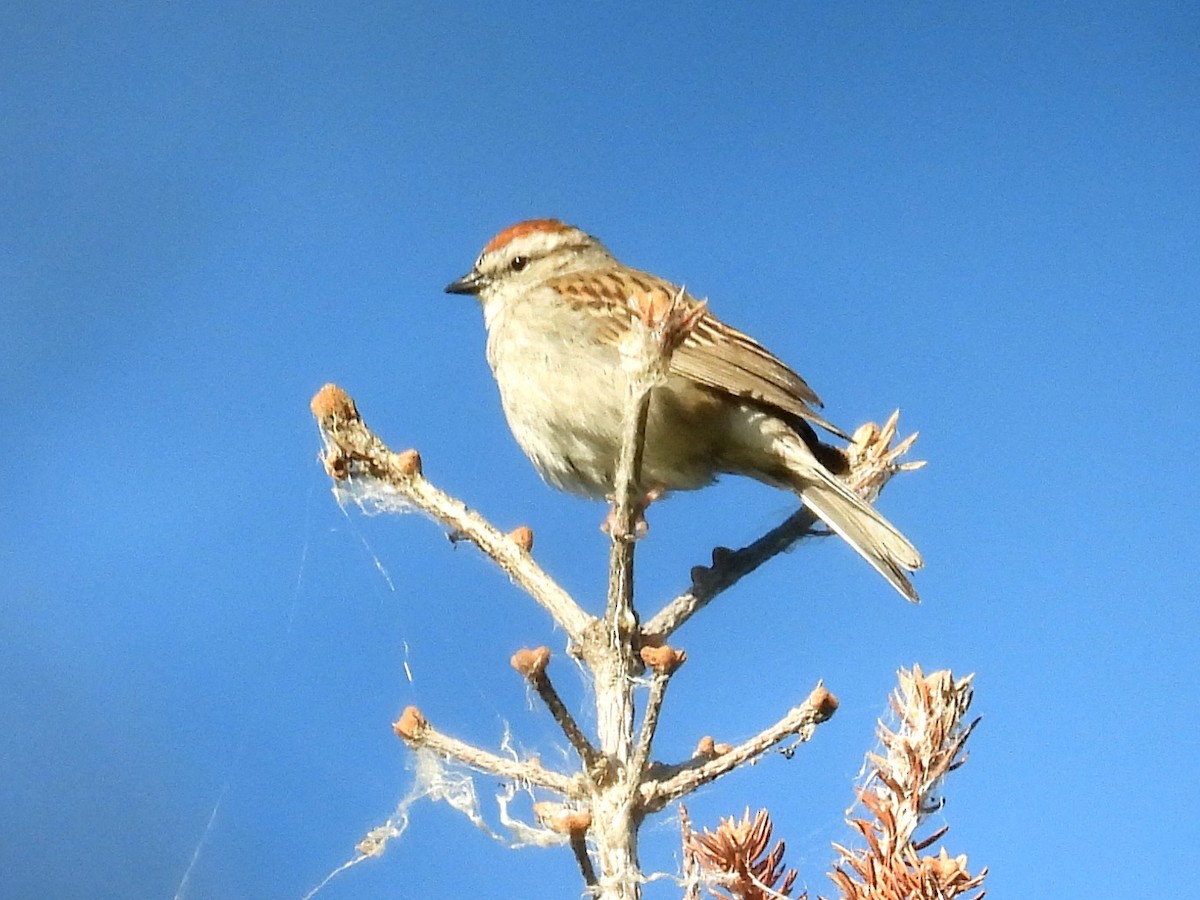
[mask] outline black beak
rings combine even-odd
[[[453,294],[476,295],[487,285],[489,279],[476,269],[472,269],[470,272],[445,287],[445,292]]]

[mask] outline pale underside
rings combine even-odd
[[[486,310],[489,328],[488,357],[501,386],[502,405],[515,437],[544,479],[560,489],[597,497],[611,492],[627,395],[619,345],[630,319],[589,315],[549,291],[525,293],[521,304],[500,303]],[[641,482],[646,489],[688,490],[706,486],[721,472],[744,474],[779,485],[780,462],[769,446],[778,437],[797,439],[797,430],[807,431],[805,419],[840,434],[812,410],[821,403],[802,378],[751,338],[732,329],[719,329],[712,313],[707,313],[672,357],[670,380],[654,392],[649,416]],[[672,296],[678,289],[653,275],[628,270],[603,269],[569,274],[546,285],[579,302],[604,294]]]

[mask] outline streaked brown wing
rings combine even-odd
[[[722,323],[707,311],[672,357],[671,370],[711,389],[754,401],[791,417],[799,417],[845,439],[848,435],[815,412],[813,408],[822,406],[820,399],[801,377],[751,337]],[[669,298],[678,292],[678,287],[659,277],[635,270],[614,267],[570,274],[552,280],[551,284],[565,294],[593,303],[601,302],[604,297],[659,293]],[[616,344],[621,340],[632,314],[628,305],[623,303],[617,307],[625,315],[620,318],[609,318],[602,337]],[[689,295],[690,302],[699,302]]]
[[[845,439],[845,433],[818,414],[812,407],[822,407],[820,399],[801,377],[755,340],[718,320],[708,312],[672,357],[671,369],[707,386],[772,407],[784,413],[802,418]]]
[[[737,396],[747,398],[791,416],[800,417],[842,438],[848,438],[845,433],[818,414],[813,408],[823,406],[818,396],[799,375],[754,339],[720,321],[707,311],[684,342],[674,353],[671,363],[672,370],[705,386]],[[657,288],[673,294],[679,289],[662,279],[638,273],[644,279],[651,279]]]

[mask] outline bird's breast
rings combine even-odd
[[[501,393],[502,405],[512,433],[543,479],[559,489],[592,497],[611,495],[620,448],[622,423],[628,401],[628,383],[618,350],[573,309],[506,310],[489,321],[488,357]],[[684,490],[707,486],[715,477],[725,430],[719,397],[684,378],[675,377],[656,390],[651,404],[642,474],[642,487]]]

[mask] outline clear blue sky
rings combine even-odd
[[[0,896],[15,898],[173,898],[180,887],[189,900],[302,897],[407,790],[413,776],[388,723],[410,702],[451,733],[494,746],[508,723],[518,744],[556,762],[565,745],[506,662],[519,646],[563,646],[544,615],[466,547],[453,548],[426,520],[343,514],[320,467],[308,398],[326,380],[341,383],[393,446],[421,448],[430,477],[506,527],[531,524],[542,564],[594,607],[603,585],[602,508],[544,488],[507,433],[483,354],[483,322],[472,300],[441,294],[497,229],[527,216],[560,216],[602,237],[625,261],[679,280],[795,366],[848,428],[900,406],[930,467],[891,486],[881,504],[926,553],[922,607],[909,608],[847,550],[829,541],[780,558],[678,634],[691,659],[669,692],[657,755],[677,760],[704,734],[744,739],[825,680],[843,708],[790,763],[775,757],[694,799],[697,822],[769,803],[803,882],[820,891],[875,718],[901,664],[977,673],[978,730],[970,763],[948,783],[948,848],[992,869],[993,896],[1143,896],[1162,867],[1187,874],[1200,860],[1187,768],[1198,756],[1196,399],[1200,389],[1200,14],[1192,3],[591,5],[16,3],[0,12],[0,412],[6,435],[0,510]],[[502,849],[444,806],[418,805],[404,840],[333,882],[322,896],[562,898],[579,886],[569,852]],[[793,508],[781,493],[734,481],[656,507],[641,557],[644,610],[666,599],[713,544],[748,541]],[[674,823],[649,823],[642,852],[647,870],[673,868]],[[571,697],[586,701],[580,676],[560,656],[553,672]],[[492,822],[494,783],[479,779]]]

